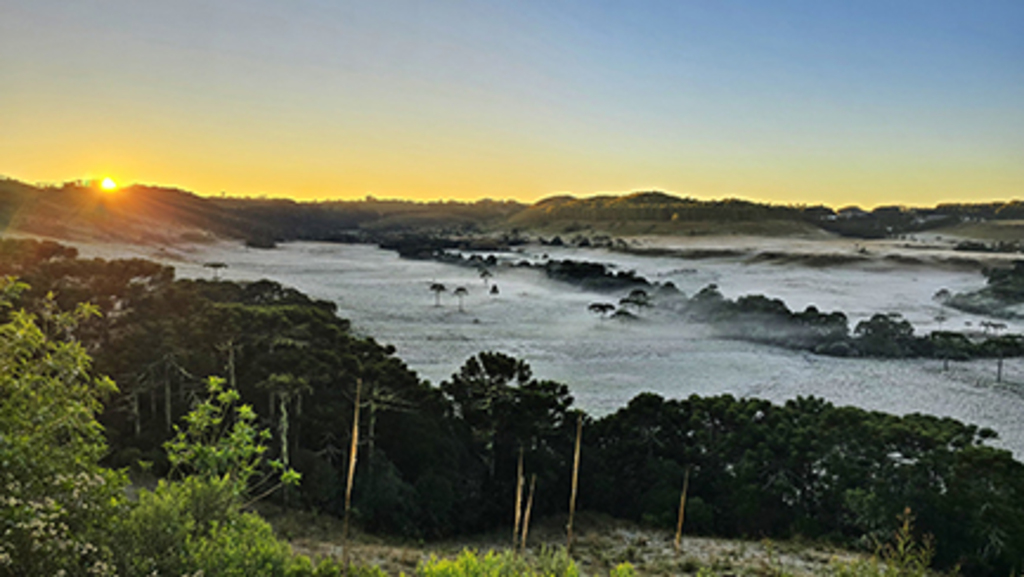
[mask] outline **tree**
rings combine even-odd
[[[573,399],[566,385],[550,381],[539,381],[534,378],[527,362],[496,352],[483,352],[468,360],[451,379],[441,384],[441,389],[450,402],[453,417],[468,437],[468,447],[474,456],[477,474],[470,482],[477,487],[482,499],[475,507],[483,518],[500,518],[507,503],[512,502],[515,486],[514,470],[519,449],[524,448],[526,465],[539,473],[542,484],[559,482],[567,471],[564,466],[571,455],[576,419],[571,410]],[[541,510],[552,511],[564,505],[550,493],[537,507]]]
[[[265,441],[270,440],[270,433],[255,426],[257,418],[251,406],[239,403],[240,397],[237,390],[225,386],[224,379],[211,377],[207,381],[207,395],[184,419],[184,427],[176,429],[176,437],[164,445],[176,473],[183,474],[179,480],[162,480],[154,491],[140,490],[138,501],[124,517],[112,525],[117,536],[116,557],[119,575],[258,575],[278,576],[291,575],[290,567],[303,564],[303,560],[294,557],[286,544],[275,537],[269,525],[256,514],[242,512],[248,504],[265,496],[280,486],[297,484],[301,475],[277,462],[269,462],[270,470],[264,468]],[[256,495],[266,480],[274,486]]]
[[[468,291],[464,286],[460,286],[453,290],[453,294],[458,298],[459,302],[459,311],[464,312],[463,304],[463,300],[466,295],[468,295]]]
[[[96,307],[81,305],[71,313],[58,312],[51,300],[38,317],[21,310],[12,313],[8,321],[0,327],[0,534],[0,574],[61,575],[108,574],[112,540],[106,529],[126,507],[123,491],[127,481],[125,475],[98,465],[107,450],[102,428],[96,419],[103,397],[117,390],[111,379],[91,375],[91,360],[75,337],[77,323],[97,314]],[[7,308],[28,286],[8,280],[0,288],[0,307]],[[36,321],[47,327],[47,334]]]
[[[504,421],[503,417],[510,409],[513,402],[514,390],[522,387],[532,380],[532,372],[528,364],[523,361],[500,353],[483,352],[469,359],[451,379],[441,384],[441,389],[452,401],[458,416],[469,426],[475,441],[481,443],[489,470],[493,471],[493,450],[499,428]]]
[[[215,281],[219,279],[219,273],[220,269],[228,268],[228,264],[221,262],[208,262],[203,264],[203,267],[213,269],[213,280]]]
[[[943,360],[943,370],[948,370],[950,360],[966,360],[970,358],[971,354],[972,344],[968,338],[961,333],[945,331],[933,331],[929,337],[934,347],[935,354]]]
[[[266,446],[261,443],[272,437],[269,431],[255,427],[256,414],[250,405],[239,404],[240,396],[237,390],[225,387],[224,379],[212,377],[207,380],[208,397],[197,405],[185,418],[186,428],[175,427],[176,436],[164,445],[173,468],[207,481],[226,484],[226,488],[237,498],[248,497],[251,490],[259,490],[261,482],[270,482],[272,486],[252,499],[258,499],[282,486],[298,484],[300,474],[286,467],[284,463],[273,461],[269,463],[273,471],[280,471],[279,476],[264,471],[263,477],[254,482],[253,478],[260,473]]]
[[[444,284],[435,282],[430,285],[430,290],[435,293],[435,307],[441,307],[440,299],[440,295],[447,290]]]
[[[859,322],[855,329],[858,345],[863,353],[873,356],[898,358],[906,355],[911,349],[913,337],[913,326],[898,313],[890,314],[875,314],[868,320]]]
[[[489,269],[485,268],[481,268],[479,274],[480,277],[483,281],[485,287],[489,286],[489,281],[493,276]]]
[[[610,313],[614,311],[616,307],[613,304],[604,302],[595,302],[588,305],[588,310],[600,316],[602,320],[606,319]]]
[[[638,310],[651,305],[649,294],[644,289],[633,289],[627,297],[620,299],[620,305],[624,306],[629,305],[633,306]]]

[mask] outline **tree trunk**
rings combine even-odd
[[[134,421],[134,435],[137,439],[141,434],[141,427],[140,404],[139,394],[137,390],[133,390],[132,395],[132,400],[133,404],[132,408]]]
[[[375,437],[376,409],[377,407],[372,395],[370,395],[368,404],[369,414],[367,432],[367,440],[368,458],[371,468],[372,468],[374,462],[375,442]]]
[[[230,388],[237,391],[237,386],[235,368],[235,361],[233,341],[229,341],[228,348],[228,360],[229,378]]]
[[[522,514],[522,495],[524,482],[523,467],[524,466],[523,457],[524,452],[522,446],[520,446],[517,473],[515,501],[513,536],[512,546],[514,551],[517,547]]]
[[[287,404],[290,396],[285,394],[280,394],[280,414],[279,429],[281,461],[286,471],[289,466],[289,451],[288,432],[289,424]],[[285,505],[289,504],[290,487],[284,487],[283,497]]]
[[[165,426],[167,433],[172,430],[172,404],[171,384],[169,379],[164,380],[164,408]]]
[[[690,468],[688,467],[685,473],[683,488],[681,494],[677,520],[677,526],[674,544],[676,554],[681,553],[682,543],[682,533],[685,514],[685,508],[689,482]]]
[[[297,452],[300,445],[301,422],[302,412],[302,395],[301,392],[297,394],[295,404],[296,421],[293,425],[292,442],[292,446],[293,452]]]
[[[576,505],[576,501],[580,460],[582,425],[582,413],[578,417],[572,476],[572,482],[569,509],[569,516],[567,526],[567,554],[572,555],[573,539],[573,524]]]
[[[348,540],[351,500],[357,456],[358,445],[360,396],[362,385],[362,379],[357,377],[353,419],[349,457],[349,462],[346,487],[342,542],[343,550],[343,574],[347,577],[349,568],[349,547]]]
[[[289,465],[288,438],[288,432],[289,424],[287,403],[289,399],[287,395],[282,394],[280,397],[280,405],[279,434],[281,457],[281,461],[286,469]]]
[[[524,553],[527,543],[528,534],[536,483],[536,474],[531,475],[530,489],[523,520],[522,533],[519,546],[520,546],[520,553]]]

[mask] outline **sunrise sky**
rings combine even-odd
[[[1024,197],[1024,2],[974,0],[526,1],[324,0],[170,1],[124,0],[0,0],[0,175],[36,183],[111,176],[115,181],[173,185],[204,194],[287,196],[300,199],[375,197],[425,199],[513,198],[527,202],[562,192],[580,195],[655,189],[702,198],[730,196],[781,203],[929,205],[952,200],[975,201]]]

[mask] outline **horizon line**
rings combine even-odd
[[[639,194],[656,193],[680,199],[701,202],[714,202],[737,201],[767,206],[796,208],[801,207],[825,207],[837,212],[844,209],[857,208],[870,212],[879,208],[896,207],[907,209],[924,209],[950,205],[972,205],[1005,204],[1024,201],[1023,197],[993,198],[985,200],[949,200],[937,202],[931,205],[918,205],[895,202],[891,203],[882,202],[871,205],[848,203],[831,204],[825,201],[786,203],[737,195],[704,198],[663,189],[653,188],[624,191],[609,191],[601,190],[582,194],[569,191],[554,191],[533,201],[524,201],[513,198],[499,198],[483,196],[473,200],[462,200],[441,197],[422,199],[395,197],[379,197],[370,192],[361,197],[294,198],[280,193],[259,193],[255,195],[222,191],[218,193],[205,193],[192,190],[179,185],[133,182],[125,185],[117,184],[117,191],[135,187],[181,191],[201,198],[261,201],[288,201],[300,204],[315,204],[337,202],[398,202],[416,204],[475,204],[480,202],[513,203],[529,207],[557,198],[569,197],[573,200],[592,200],[602,198],[623,198]],[[94,176],[57,181],[41,181],[31,182],[0,173],[0,180],[11,181],[41,189],[50,188],[59,188],[71,185],[87,188],[103,180],[105,176]]]

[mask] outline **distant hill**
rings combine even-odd
[[[71,183],[56,187],[37,187],[11,180],[0,180],[0,222],[6,231],[20,232],[60,238],[142,242],[172,242],[185,236],[238,233],[244,229],[246,223],[238,222],[234,216],[218,208],[207,200],[185,191],[169,188],[134,186],[110,192],[80,183]]]
[[[285,199],[204,198],[181,189],[136,185],[109,192],[84,183],[68,183],[60,186],[38,187],[10,179],[0,179],[0,231],[32,234],[63,239],[164,244],[212,237],[235,238],[263,244],[296,239],[323,240],[371,236],[399,231],[473,232],[505,222],[509,216],[524,209],[525,205],[513,202],[480,201],[476,203],[388,201],[369,199],[359,201],[301,202]]]
[[[620,196],[600,196],[580,199],[564,196],[545,199],[511,217],[509,223],[513,226],[571,231],[573,227],[587,226],[619,234],[706,234],[726,228],[726,232],[744,232],[752,234],[794,234],[820,232],[820,226],[815,220],[818,211],[832,211],[824,207],[804,208],[762,204],[734,199],[706,201],[678,197],[655,191],[649,191]]]
[[[933,208],[879,207],[869,212],[852,206],[837,210],[824,206],[783,206],[732,199],[704,201],[652,191],[584,198],[554,196],[529,205],[509,201],[431,202],[367,199],[355,201],[299,202],[287,199],[207,198],[176,188],[136,185],[108,192],[81,182],[42,187],[0,178],[0,227],[5,231],[20,232],[71,240],[98,240],[144,243],[168,243],[214,237],[243,239],[261,247],[285,240],[371,240],[411,233],[427,233],[447,235],[509,231],[563,234],[587,230],[621,236],[645,234],[695,235],[732,233],[769,236],[837,234],[857,238],[884,238],[928,230],[947,231],[951,235],[975,239],[1016,250],[1024,215],[1024,201],[976,204],[944,204]]]

